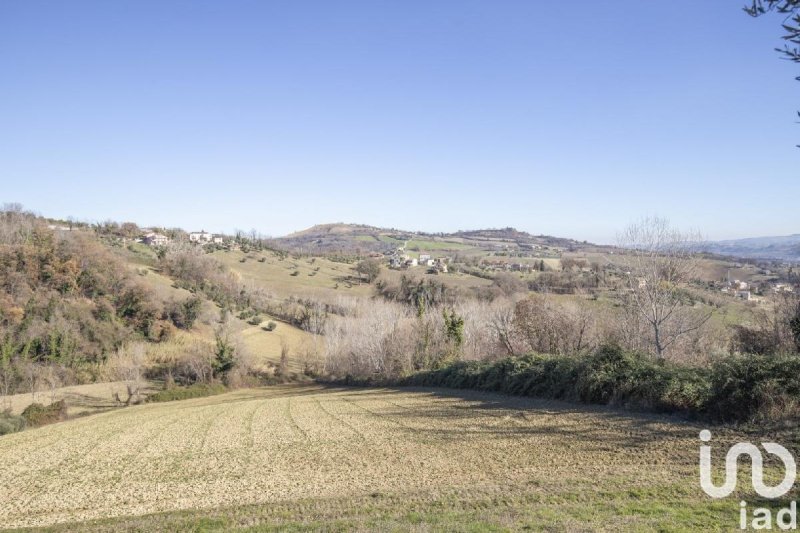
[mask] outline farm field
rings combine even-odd
[[[698,529],[727,530],[736,527],[738,498],[714,503],[700,491],[697,480],[698,426],[660,417],[635,415],[607,409],[478,393],[434,390],[352,389],[291,385],[243,390],[213,397],[120,409],[0,438],[0,524],[8,528],[51,526],[50,531],[131,531],[324,529],[329,530],[597,530],[657,531]],[[720,429],[714,439],[724,443],[737,437]]]

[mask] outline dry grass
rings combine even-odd
[[[268,318],[258,326],[252,326],[237,320],[237,329],[245,349],[256,358],[257,362],[268,362],[276,365],[280,362],[281,351],[284,345],[289,346],[289,369],[294,372],[302,370],[301,354],[314,349],[314,335],[286,323],[275,321],[278,327],[272,332],[261,329],[272,319]],[[322,350],[322,342],[318,341],[318,349]]]
[[[622,415],[614,411],[485,394],[413,390],[357,389],[327,389],[317,386],[288,386],[235,392],[215,397],[122,409],[0,438],[0,522],[7,527],[36,527],[63,522],[68,530],[180,530],[285,527],[349,530],[422,529],[478,530],[529,527],[536,530],[651,530],[735,527],[738,500],[712,504],[697,486],[698,427],[654,417]],[[102,522],[90,524],[80,522],[103,518]]]
[[[342,295],[347,296],[371,294],[371,287],[366,284],[353,283],[347,280],[354,280],[357,276],[350,264],[336,262],[321,258],[289,258],[281,259],[271,251],[249,253],[220,251],[212,255],[237,274],[244,282],[253,284],[281,298],[292,297],[317,297],[330,298]]]
[[[28,393],[11,395],[4,399],[13,414],[19,414],[29,405],[34,402],[48,405],[56,401],[65,400],[68,407],[68,416],[73,417],[105,411],[119,406],[114,397],[115,393],[123,400],[127,397],[126,384],[122,381],[109,382],[63,387],[52,390],[41,390],[34,394]],[[145,387],[143,393],[153,390],[154,386],[150,384]]]

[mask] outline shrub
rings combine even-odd
[[[248,320],[248,324],[256,326],[261,324],[262,323],[264,319],[259,316],[255,316]]]
[[[191,296],[182,302],[171,302],[167,309],[167,313],[170,319],[176,327],[187,330],[192,328],[199,316],[202,306],[202,300],[196,296]]]
[[[605,346],[586,357],[574,356],[533,355],[506,358],[493,362],[458,362],[438,370],[418,373],[400,380],[398,384],[474,389],[529,396],[607,405],[620,405],[636,409],[683,414],[721,422],[773,421],[800,417],[800,355],[769,356],[753,355],[730,356],[716,361],[710,369],[689,367],[654,359],[646,355],[624,351],[614,346]]]
[[[505,358],[492,363],[482,362],[460,362],[441,370],[413,375],[405,380],[410,384],[433,385],[496,391],[512,394],[600,404],[610,404],[666,412],[684,412],[697,413],[704,410],[710,387],[707,377],[701,370],[685,368],[658,362],[644,355],[626,352],[615,346],[606,346],[585,357],[571,356],[533,355]]]
[[[265,331],[269,331],[269,332],[273,331],[277,328],[277,324],[273,321],[269,321],[266,326],[265,326],[261,328]]]
[[[752,420],[792,417],[798,414],[797,409],[792,407],[800,401],[800,355],[770,356],[737,355],[718,361],[713,368],[711,381],[713,401],[708,405],[711,416],[721,421]],[[784,408],[776,411],[776,405]]]
[[[66,419],[67,411],[66,401],[61,400],[46,406],[39,403],[33,403],[26,407],[21,416],[29,427],[37,427],[61,421]]]
[[[23,430],[26,426],[26,420],[21,416],[12,415],[8,412],[0,412],[0,435],[5,435]]]
[[[147,402],[163,402],[205,397],[224,393],[229,390],[225,385],[219,384],[198,384],[187,386],[177,386],[162,390],[147,397]]]

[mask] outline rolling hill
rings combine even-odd
[[[317,225],[274,240],[274,244],[279,248],[306,253],[341,253],[345,254],[374,252],[388,253],[403,245],[409,251],[456,252],[468,253],[506,250],[561,249],[572,251],[585,248],[598,248],[594,245],[570,239],[541,235],[534,235],[511,228],[474,230],[449,233],[427,233],[377,227],[360,224],[333,223]]]
[[[704,247],[706,251],[722,255],[742,258],[779,260],[795,262],[800,262],[800,234],[784,236],[760,237],[718,241],[707,243]]]

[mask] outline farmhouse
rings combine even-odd
[[[145,234],[141,241],[148,246],[166,246],[169,242],[169,238],[165,235],[153,232]]]
[[[212,242],[213,238],[214,238],[212,234],[202,230],[199,232],[191,232],[189,235],[189,241],[203,244]]]

